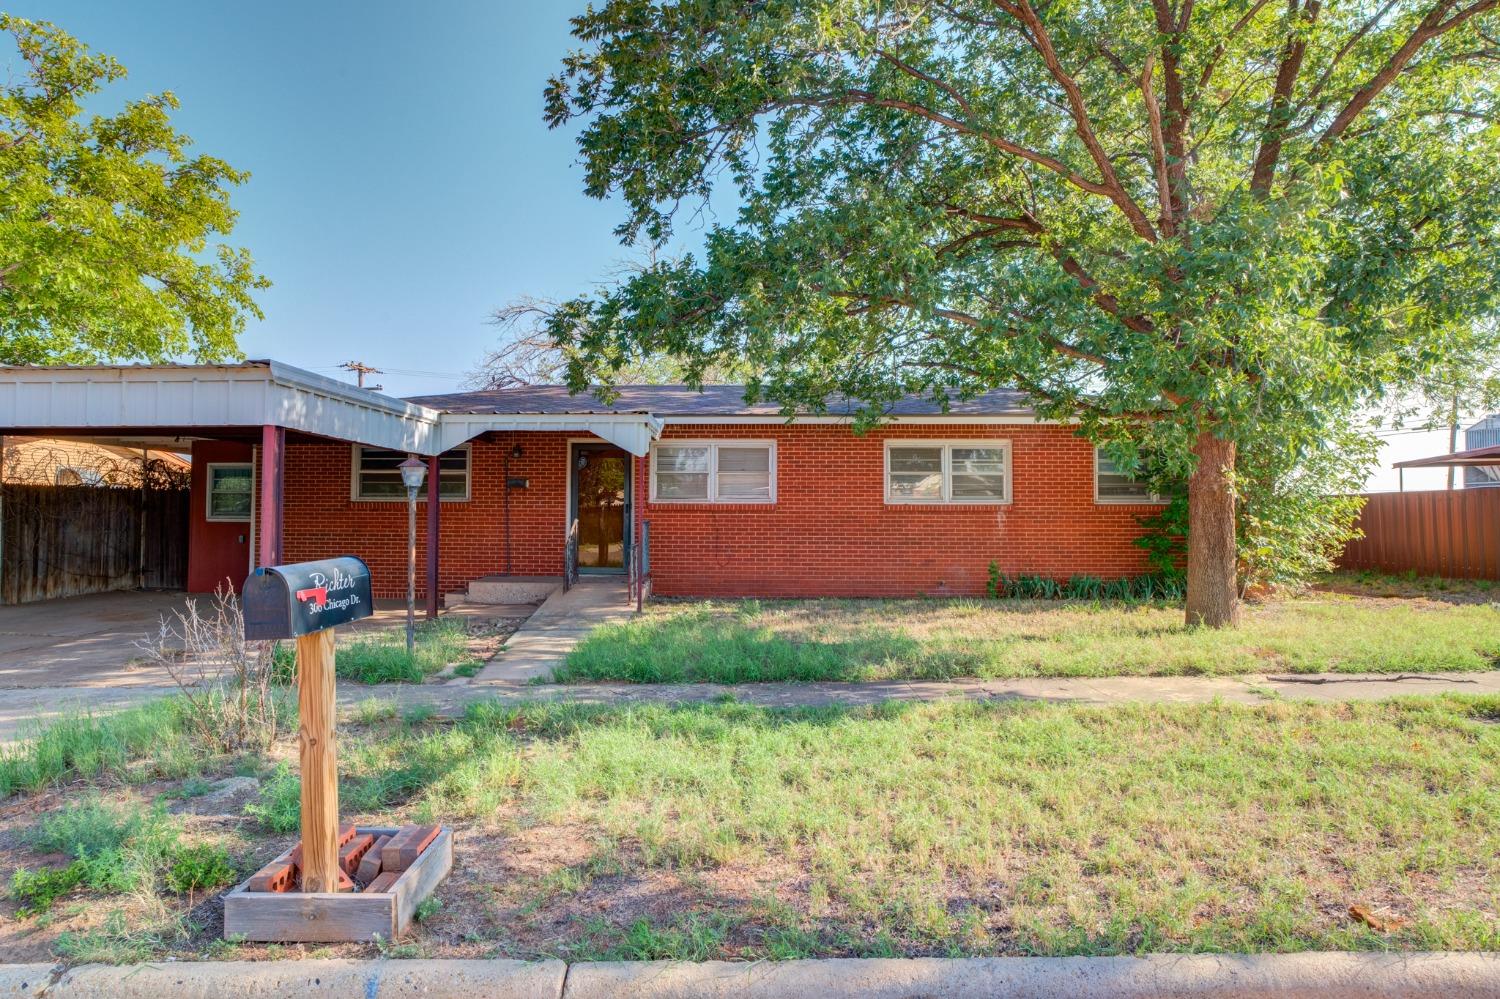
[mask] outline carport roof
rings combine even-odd
[[[252,360],[230,364],[0,366],[0,432],[68,436],[174,433],[191,436],[214,436],[272,425],[307,434],[427,455],[438,454],[486,432],[518,430],[589,432],[642,456],[661,429],[661,421],[650,414],[445,414],[437,408],[400,400],[272,360]]]

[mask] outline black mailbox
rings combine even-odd
[[[373,612],[369,571],[365,563],[356,556],[345,557],[256,569],[247,579],[241,596],[246,640],[270,640],[296,637],[370,616]]]

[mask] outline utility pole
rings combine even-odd
[[[338,366],[343,369],[354,372],[357,378],[357,386],[361,388],[368,388],[373,391],[379,391],[383,389],[382,385],[365,386],[365,376],[383,373],[381,370],[365,364],[359,361],[348,361]]]

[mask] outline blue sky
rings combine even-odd
[[[0,0],[6,12],[52,21],[127,66],[130,75],[107,94],[112,102],[170,88],[183,104],[175,119],[201,149],[254,174],[233,200],[242,215],[233,241],[249,248],[274,286],[260,298],[267,318],[251,326],[241,344],[247,356],[275,358],[340,378],[339,363],[356,359],[385,370],[376,380],[396,396],[455,388],[497,336],[485,320],[493,310],[523,295],[564,296],[589,289],[631,254],[610,234],[622,216],[618,206],[584,197],[572,130],[548,131],[541,120],[541,90],[569,47],[568,20],[587,0],[439,0],[427,3],[259,0],[229,4],[212,0]],[[1390,434],[1369,489],[1396,489],[1392,461],[1446,451],[1444,433]],[[1441,488],[1442,472],[1409,474],[1407,488]]]
[[[617,206],[584,197],[572,130],[548,131],[541,119],[541,89],[570,46],[568,19],[586,0],[446,0],[430,3],[149,0],[2,0],[0,10],[53,22],[126,66],[130,76],[107,91],[112,102],[170,88],[182,103],[175,120],[200,148],[254,175],[232,198],[241,216],[232,241],[249,248],[274,286],[260,298],[266,319],[251,326],[241,344],[248,357],[268,356],[342,378],[338,363],[358,359],[386,370],[376,380],[397,395],[452,388],[496,337],[487,314],[520,295],[557,296],[587,290],[630,254],[610,233],[622,216]]]

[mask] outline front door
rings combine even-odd
[[[625,569],[629,541],[630,481],[631,462],[626,452],[612,445],[574,444],[571,449],[570,502],[570,520],[577,523],[577,563],[580,571],[619,572]]]

